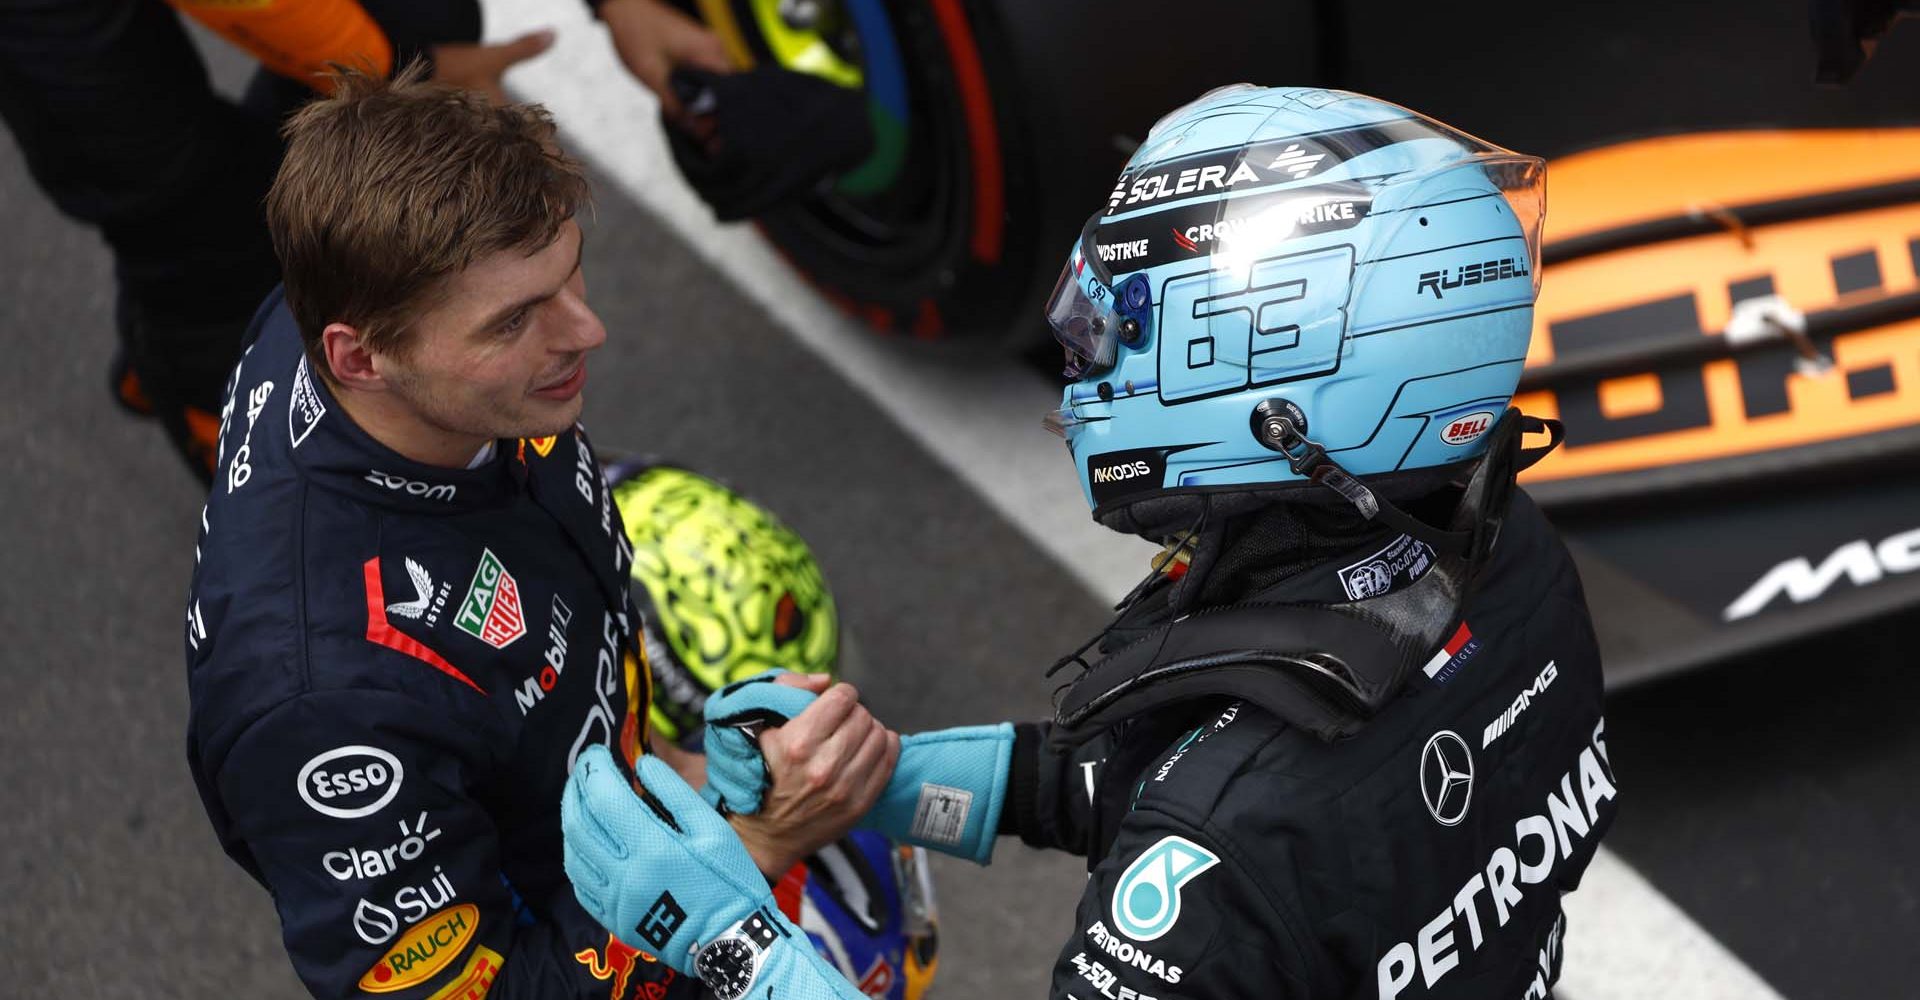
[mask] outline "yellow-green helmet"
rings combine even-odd
[[[632,549],[632,594],[644,617],[642,635],[653,679],[651,723],[664,737],[684,744],[698,741],[705,699],[714,689],[772,668],[832,675],[837,665],[839,634],[835,604],[807,543],[766,510],[719,483],[683,468],[660,464],[618,463],[606,470]]]

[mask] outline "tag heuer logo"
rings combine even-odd
[[[459,629],[497,648],[504,648],[527,633],[517,582],[490,550],[483,550],[483,556],[465,596],[455,623]]]

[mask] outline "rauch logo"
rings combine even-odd
[[[372,967],[359,979],[359,989],[371,993],[386,993],[408,988],[433,976],[460,954],[478,927],[478,907],[470,902],[444,910],[411,929]]]

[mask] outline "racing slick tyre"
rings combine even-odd
[[[1224,0],[1193,0],[1174,10],[1154,0],[1114,0],[1101,4],[1020,0],[680,0],[720,36],[741,66],[772,62],[866,92],[875,141],[870,158],[810,198],[761,218],[763,232],[823,295],[870,326],[926,339],[963,336],[1023,347],[1046,341],[1036,317],[1055,273],[1049,266],[1074,237],[1151,121],[1140,116],[1168,111],[1211,87],[1246,80],[1317,78],[1315,5],[1295,2],[1247,7]],[[1233,25],[1233,32],[1207,46],[1205,60],[1181,55],[1167,43],[1187,25]]]

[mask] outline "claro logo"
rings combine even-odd
[[[330,750],[309,760],[299,772],[297,784],[299,795],[314,810],[331,817],[349,819],[372,815],[394,800],[402,783],[404,772],[398,758],[386,751],[372,746],[352,745]]]
[[[1145,460],[1136,460],[1132,462],[1100,467],[1094,467],[1089,471],[1092,482],[1099,484],[1128,480],[1150,475],[1153,470]]]
[[[450,502],[454,500],[457,488],[450,484],[431,484],[406,478],[377,470],[371,470],[364,478],[368,483],[392,491],[403,492],[407,495]]]

